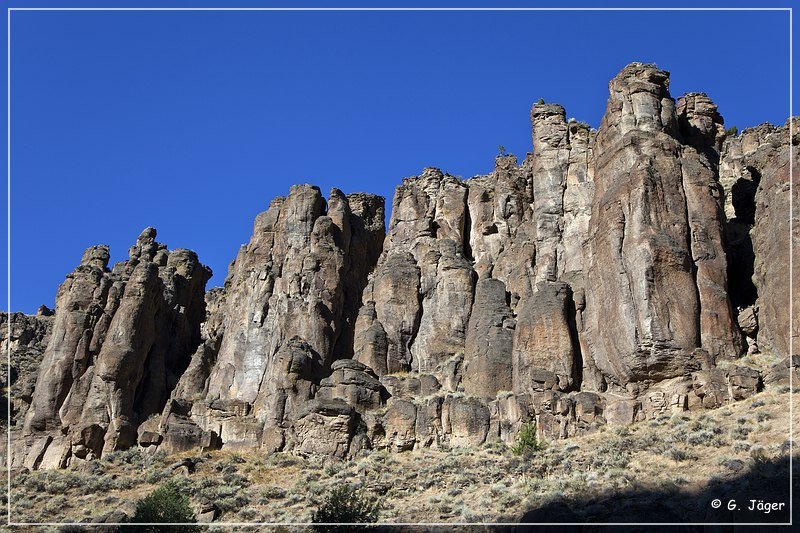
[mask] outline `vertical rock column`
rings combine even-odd
[[[467,187],[459,180],[436,169],[425,169],[421,176],[404,180],[395,193],[389,231],[384,246],[384,251],[364,292],[364,304],[356,325],[356,358],[370,366],[380,375],[400,371],[437,372],[447,360],[457,354],[463,354],[473,296],[475,275],[470,262],[465,256],[467,206]]]
[[[721,117],[712,101],[703,93],[689,93],[678,101],[677,112],[681,133],[688,146],[684,144],[680,161],[687,206],[687,215],[690,231],[690,246],[695,269],[696,282],[700,307],[700,346],[715,358],[735,358],[742,354],[745,343],[736,321],[728,291],[728,269],[725,245],[726,238],[725,234],[724,193],[718,179],[719,165],[719,152],[724,135]]]
[[[681,163],[681,146],[676,138],[677,126],[674,103],[668,92],[668,73],[653,66],[634,63],[621,71],[609,84],[610,98],[595,143],[595,193],[589,230],[585,320],[588,356],[609,382],[622,387],[631,381],[668,378],[685,372],[692,363],[692,351],[700,345],[700,305],[695,281]]]
[[[525,166],[518,167],[516,157],[509,155],[496,158],[494,171],[489,175],[475,177],[465,182],[468,188],[468,209],[470,224],[469,239],[470,253],[473,259],[476,272],[481,279],[490,277],[502,281],[511,295],[511,307],[515,307],[521,295],[530,291],[533,274],[536,229],[533,214],[533,194],[530,174]]]
[[[129,252],[129,259],[117,264],[111,272],[107,271],[108,246],[95,246],[86,251],[80,264],[58,291],[52,337],[46,349],[23,432],[28,451],[23,463],[30,468],[64,466],[76,460],[91,458],[135,444],[137,428],[147,417],[160,411],[189,361],[190,355],[200,341],[200,323],[204,314],[204,290],[211,271],[199,263],[195,254],[187,250],[168,251],[164,245],[155,241],[156,229],[146,228]]]
[[[795,281],[793,301],[789,288],[790,276],[795,280],[800,280],[800,262],[795,258],[793,263],[794,271],[790,273],[790,257],[793,242],[795,252],[800,241],[800,180],[798,174],[800,167],[800,131],[800,123],[794,118],[793,132],[795,137],[790,139],[789,123],[774,130],[768,142],[775,147],[768,150],[772,154],[760,167],[761,180],[756,195],[755,224],[751,233],[755,257],[753,280],[758,292],[758,344],[761,352],[770,352],[783,357],[797,354],[800,349],[798,338],[800,331],[800,305]],[[792,181],[793,211],[790,211],[790,178]],[[793,344],[794,353],[790,353],[790,336],[794,338]],[[795,176],[790,176],[790,156]],[[792,227],[793,235],[789,233],[790,217],[793,221]]]
[[[511,390],[513,366],[511,357],[513,344],[515,323],[512,312],[508,305],[505,284],[500,280],[485,278],[478,281],[476,288],[475,300],[467,331],[463,376],[464,389],[470,394],[491,400],[502,390]]]
[[[588,223],[587,203],[591,198],[591,190],[587,185],[589,178],[589,128],[573,122],[566,123],[564,107],[554,104],[535,104],[531,112],[534,152],[525,163],[533,190],[533,222],[535,227],[536,245],[533,280],[530,289],[522,294],[518,309],[513,351],[513,390],[521,395],[548,389],[567,390],[577,385],[579,379],[578,362],[579,348],[575,326],[573,294],[569,285],[563,281],[567,259],[570,269],[582,269],[582,226]],[[565,214],[565,197],[568,201],[569,214]],[[572,282],[580,273],[570,272]],[[575,147],[571,146],[571,133],[575,138]]]
[[[379,254],[383,237],[383,198],[362,194],[346,195],[334,188],[326,202],[318,187],[301,185],[292,187],[288,197],[274,199],[269,209],[256,217],[251,241],[241,248],[230,268],[215,316],[209,317],[212,335],[197,354],[185,381],[180,382],[174,406],[165,412],[158,429],[165,435],[164,449],[175,450],[198,445],[202,435],[216,435],[226,447],[266,445],[269,449],[282,449],[286,442],[286,430],[313,395],[335,359],[353,354],[351,329],[361,303],[361,289]],[[196,435],[188,440],[181,436],[186,432]]]
[[[566,172],[563,200],[563,228],[561,245],[557,254],[561,257],[559,275],[562,280],[569,279],[571,284],[577,278],[581,278],[587,263],[584,246],[588,235],[588,230],[594,192],[594,144],[595,132],[590,131],[588,125],[574,121],[568,122],[569,160]]]
[[[570,156],[568,130],[564,108],[556,104],[534,104],[531,113],[534,154],[530,167],[534,204],[534,218],[536,226],[536,254],[534,283],[557,280],[562,260],[558,255],[564,224],[564,199],[565,181]]]

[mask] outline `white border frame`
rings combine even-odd
[[[793,136],[793,27],[793,7],[676,7],[672,8],[658,7],[478,7],[251,7],[97,7],[8,7],[7,12],[7,257],[7,290],[8,338],[11,338],[11,122],[11,12],[16,11],[299,11],[367,11],[390,12],[415,11],[647,11],[771,11],[788,12],[789,19],[789,236],[789,358],[793,353],[793,186],[793,161],[791,140]],[[435,522],[409,523],[397,522],[316,524],[323,525],[356,526],[360,525],[444,527],[449,526],[523,526],[527,525],[552,526],[586,525],[595,526],[618,526],[637,525],[660,526],[793,526],[793,374],[790,360],[789,383],[789,523],[753,522],[736,522],[714,523],[705,522],[671,523],[658,522],[652,523],[613,522],[609,523],[583,522],[547,523],[481,522]],[[69,522],[11,522],[11,389],[10,385],[7,406],[7,526],[53,526],[76,525],[89,527],[98,526],[165,525],[161,523],[112,523],[96,524]],[[202,526],[213,528],[260,526],[310,526],[315,524],[299,522],[238,523],[234,522],[215,522],[210,524],[188,523],[170,523],[179,526]],[[11,351],[9,342],[7,353],[7,369],[11,369]]]

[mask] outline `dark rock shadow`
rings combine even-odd
[[[676,531],[691,533],[704,533],[790,531],[790,527],[776,525],[789,522],[789,482],[790,461],[788,455],[778,459],[757,461],[746,471],[733,477],[712,479],[699,493],[677,489],[643,490],[630,489],[577,501],[562,499],[552,500],[524,514],[515,530],[520,532],[537,530],[572,532],[629,531],[633,532]],[[751,500],[784,504],[781,509],[766,513],[757,509],[750,510]],[[607,526],[592,524],[617,523],[638,524],[642,523],[707,524],[690,526],[655,526],[651,525]],[[794,494],[798,494],[800,469],[796,456],[792,469]],[[546,523],[580,523],[573,526],[555,526],[533,525]],[[715,510],[711,503],[716,499],[721,500],[721,507]],[[735,501],[736,510],[728,510],[730,501]],[[719,526],[714,523],[735,524]]]
[[[755,221],[756,204],[755,199],[761,177],[759,172],[755,168],[747,167],[752,179],[740,178],[731,188],[731,199],[736,216],[726,223],[726,235],[728,259],[728,280],[731,302],[734,307],[744,308],[755,303],[757,296],[757,291],[752,279],[754,273],[755,255],[750,233]]]

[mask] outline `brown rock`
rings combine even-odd
[[[788,357],[779,362],[774,365],[766,372],[763,380],[765,384],[772,385],[778,385],[787,386],[791,383],[795,384],[800,383],[800,356],[795,355],[790,358]],[[790,373],[794,374],[790,377]]]
[[[481,445],[487,440],[490,422],[490,415],[489,408],[478,399],[473,397],[447,396],[444,401],[442,408],[442,424],[445,434],[449,435],[449,445],[455,447],[468,447]]]
[[[392,451],[407,451],[413,449],[416,442],[417,408],[413,402],[405,400],[392,400],[388,404],[383,424],[385,431],[387,447]]]
[[[749,306],[740,311],[737,317],[738,324],[743,333],[750,337],[754,338],[758,330],[758,323],[757,306]]]
[[[464,388],[472,394],[488,399],[493,399],[500,390],[512,390],[512,355],[515,321],[507,302],[507,295],[504,282],[488,278],[477,281],[475,300],[466,338],[466,350],[464,358],[463,379]]]
[[[722,119],[713,103],[705,94],[689,93],[679,100],[677,107],[681,132],[692,146],[685,146],[680,160],[684,192],[686,196],[687,216],[691,236],[690,248],[695,268],[695,276],[700,308],[700,345],[715,358],[736,358],[744,352],[745,344],[741,333],[737,326],[728,290],[728,268],[725,247],[725,217],[723,205],[723,191],[718,181],[719,146],[724,135]]]
[[[147,227],[129,252],[129,260],[116,264],[112,273],[107,270],[108,248],[104,246],[91,247],[85,252],[81,263],[59,290],[51,340],[46,349],[23,432],[45,443],[41,466],[68,464],[73,458],[83,459],[126,448],[136,443],[138,425],[151,415],[160,412],[200,339],[200,323],[204,315],[204,287],[212,272],[198,262],[195,254],[187,250],[167,251],[165,246],[155,241],[155,230]]]
[[[358,423],[358,416],[354,409],[346,403],[340,400],[314,400],[305,404],[294,425],[295,441],[294,451],[300,455],[311,456],[345,458],[349,455],[351,442],[355,434]]]
[[[551,382],[542,372],[553,373],[555,384],[559,390],[566,390],[572,387],[577,373],[573,332],[570,326],[570,314],[569,305],[572,301],[572,295],[568,285],[561,282],[542,282],[536,285],[536,290],[522,301],[514,337],[513,357],[514,365],[514,380],[513,390],[518,393],[529,393],[540,388],[533,383]],[[545,384],[544,389],[551,388]]]
[[[631,64],[610,82],[611,97],[596,140],[595,194],[588,247],[591,258],[586,277],[586,310],[583,316],[586,329],[588,353],[584,354],[609,382],[618,385],[645,379],[659,380],[681,375],[694,364],[692,354],[700,346],[715,355],[734,356],[740,354],[743,346],[735,326],[725,290],[724,254],[717,210],[721,200],[714,195],[714,168],[707,155],[681,145],[675,106],[668,92],[668,73],[649,65]],[[695,128],[699,137],[714,134],[718,128],[706,128],[707,116],[696,113],[689,108],[708,104],[695,97],[681,109],[686,128]]]
[[[758,343],[761,351],[769,351],[781,356],[790,356],[790,335],[794,340],[795,352],[800,332],[800,306],[797,298],[790,299],[789,282],[790,278],[800,279],[800,268],[795,260],[794,272],[789,271],[791,247],[787,245],[790,238],[795,243],[800,242],[800,183],[795,172],[792,190],[794,212],[789,212],[789,157],[793,159],[795,168],[800,167],[800,152],[794,139],[789,140],[788,124],[776,129],[772,141],[780,143],[763,165],[756,171],[761,175],[755,199],[755,224],[751,233],[755,258],[753,281],[758,293],[759,320]],[[794,220],[793,234],[789,235],[789,217]],[[798,127],[796,123],[794,129],[797,136]]]

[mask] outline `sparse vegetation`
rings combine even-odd
[[[699,492],[706,489],[710,479],[731,479],[758,467],[785,477],[786,471],[773,466],[776,459],[788,453],[788,390],[773,386],[749,400],[731,403],[720,409],[664,416],[627,426],[601,426],[601,430],[547,443],[534,453],[516,455],[508,451],[515,442],[489,441],[481,447],[456,448],[443,441],[438,448],[423,448],[401,454],[377,449],[349,460],[324,462],[285,453],[269,454],[221,450],[205,453],[194,474],[178,475],[169,466],[194,452],[169,457],[132,450],[111,454],[100,460],[78,463],[63,470],[15,471],[12,476],[12,516],[19,521],[89,521],[119,510],[132,518],[137,502],[171,479],[195,512],[212,503],[218,511],[217,522],[308,522],[333,489],[349,483],[381,499],[380,522],[435,521],[517,521],[526,510],[552,504],[574,508],[574,503],[626,490]],[[795,409],[795,424],[800,426],[800,409]],[[750,428],[746,435],[733,429],[742,426]]]
[[[738,135],[738,129],[735,125],[725,130],[726,135],[730,137],[734,137]]]

